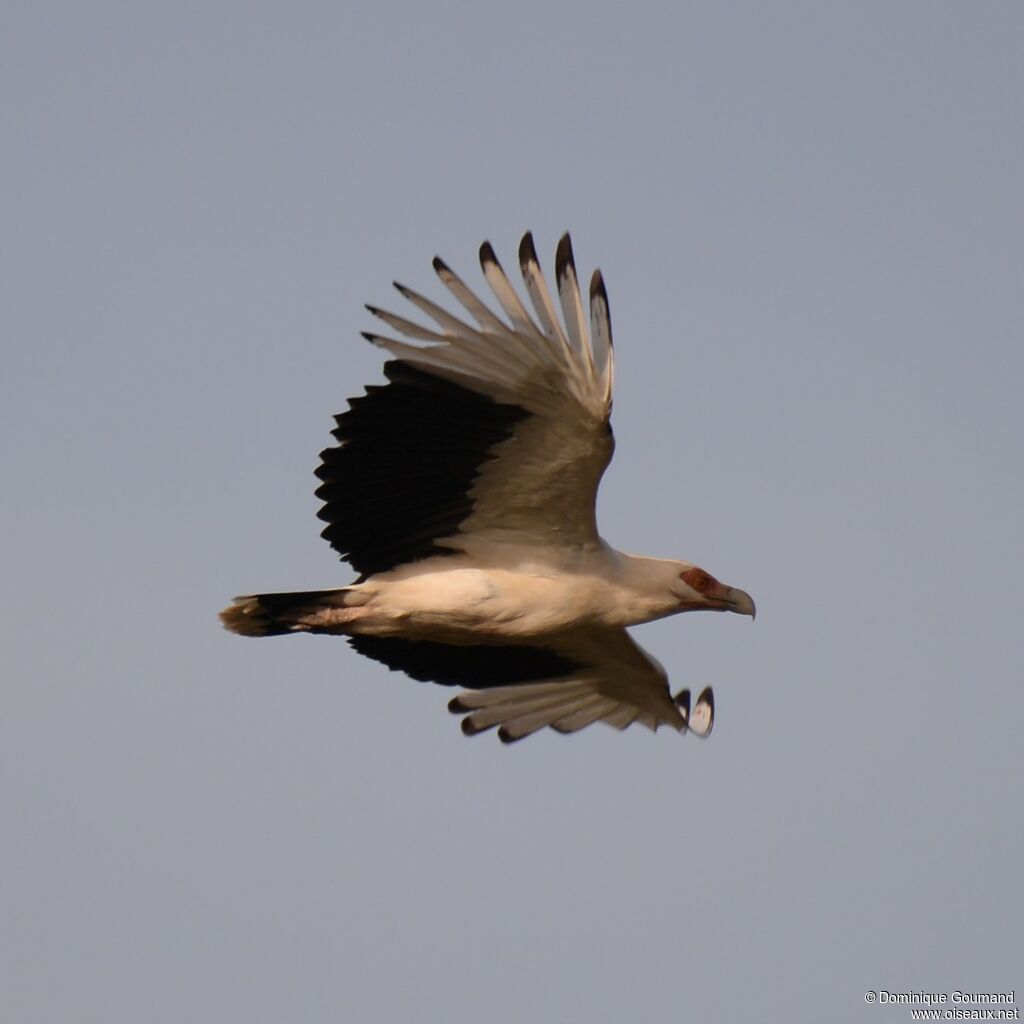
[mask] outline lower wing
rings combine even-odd
[[[451,712],[463,715],[462,730],[469,736],[496,727],[502,742],[514,742],[546,727],[569,734],[599,721],[621,730],[636,722],[654,730],[664,725],[705,738],[711,731],[715,712],[711,688],[704,689],[691,708],[691,693],[684,689],[672,697],[664,669],[622,629],[590,629],[561,634],[535,646],[460,645],[402,639],[359,636],[348,640],[357,651],[420,680],[466,688],[448,704]]]

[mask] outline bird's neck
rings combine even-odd
[[[622,618],[618,625],[633,625],[662,618],[682,610],[677,595],[673,593],[672,584],[686,566],[676,561],[638,556],[612,550],[609,553],[611,566],[610,583],[615,592],[616,616]]]

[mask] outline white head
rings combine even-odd
[[[688,611],[700,610],[729,611],[754,617],[756,610],[754,600],[744,591],[722,583],[701,568],[689,562],[625,555],[624,572],[627,586],[638,599],[636,608],[644,617],[633,619],[634,623]]]

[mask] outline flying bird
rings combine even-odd
[[[607,294],[600,270],[589,281],[589,330],[568,233],[561,238],[554,258],[559,317],[528,232],[519,244],[519,266],[533,313],[529,313],[486,241],[479,250],[483,274],[505,320],[474,293],[439,257],[432,261],[436,274],[464,310],[458,317],[403,284],[394,286],[432,326],[367,305],[390,333],[363,336],[393,357],[383,365],[388,384],[370,386],[336,418],[335,445],[322,452],[319,468],[322,535],[359,576],[352,584],[330,590],[238,596],[220,615],[226,628],[245,637],[308,633],[344,636],[356,651],[412,678],[462,689],[448,704],[469,736],[496,726],[502,741],[513,742],[546,727],[568,734],[599,720],[621,730],[635,722],[708,736],[714,720],[713,692],[706,687],[692,704],[688,688],[671,696],[666,671],[626,631],[632,626],[690,610],[730,611],[754,617],[756,604],[746,592],[720,582],[692,562],[638,556],[617,551],[600,538],[594,513],[598,486],[612,455],[613,346]]]

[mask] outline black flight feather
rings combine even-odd
[[[322,482],[315,494],[325,503],[317,515],[328,524],[321,535],[364,577],[433,555],[452,554],[451,549],[435,545],[435,540],[453,535],[472,511],[471,488],[494,447],[509,437],[516,423],[529,415],[520,407],[500,403],[399,360],[387,361],[383,369],[390,384],[367,387],[365,395],[349,400],[349,410],[337,416],[333,434],[339,445],[323,450],[316,475]]]
[[[543,681],[571,675],[584,666],[547,648],[515,645],[457,645],[392,637],[358,635],[348,638],[349,643],[357,652],[382,663],[392,670],[402,671],[419,681],[479,689]]]

